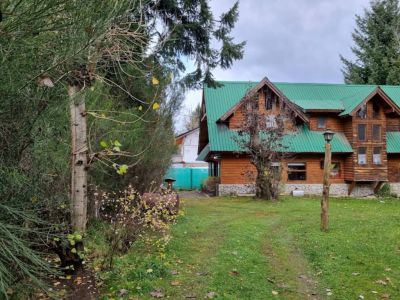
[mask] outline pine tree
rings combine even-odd
[[[399,34],[400,17],[399,4],[398,0],[379,0],[372,1],[370,9],[365,9],[363,16],[356,15],[356,23],[357,27],[354,31],[352,35],[355,46],[351,48],[356,58],[354,62],[341,56],[344,66],[342,70],[344,77],[346,83],[371,84],[400,84],[400,46],[398,32]]]

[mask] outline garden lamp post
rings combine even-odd
[[[325,144],[325,156],[324,163],[323,186],[323,192],[321,202],[321,231],[327,231],[329,226],[329,216],[328,212],[329,208],[329,194],[330,182],[331,156],[331,146],[330,142],[333,140],[334,132],[328,129],[323,133]]]

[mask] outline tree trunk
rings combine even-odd
[[[329,207],[329,180],[331,164],[331,146],[328,142],[326,145],[325,153],[324,166],[323,188],[323,193],[321,201],[321,230],[326,232],[329,228],[329,211],[328,213]]]
[[[71,222],[73,230],[79,232],[85,232],[87,219],[87,173],[88,161],[87,130],[84,92],[80,86],[68,85],[68,94],[70,98],[71,137],[72,145],[71,172]]]
[[[265,169],[259,167],[255,169],[257,169],[256,186],[256,198],[260,199],[269,200],[273,200],[271,186],[269,180],[269,179],[265,174]]]

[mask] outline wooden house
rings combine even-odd
[[[244,150],[240,148],[235,138],[243,120],[242,104],[244,95],[249,91],[258,93],[258,108],[267,115],[273,113],[283,103],[292,111],[295,117],[293,124],[297,129],[291,138],[287,151],[291,153],[291,157],[288,161],[280,162],[283,178],[283,193],[290,193],[296,189],[304,190],[305,194],[322,194],[322,184],[324,148],[325,142],[322,133],[329,128],[335,132],[332,144],[331,194],[363,196],[372,194],[381,188],[384,183],[389,183],[393,193],[400,194],[400,86],[355,85],[337,84],[289,83],[272,83],[266,78],[259,82],[221,82],[221,88],[204,87],[203,92],[198,154],[198,159],[209,163],[210,175],[220,176],[219,195],[254,193],[254,182],[245,174],[255,170]]]

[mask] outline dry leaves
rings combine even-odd
[[[208,292],[205,297],[205,299],[213,299],[218,295],[214,292]]]
[[[177,281],[173,281],[169,284],[171,284],[171,286],[181,286],[181,282],[176,280]]]
[[[156,289],[151,292],[150,293],[151,296],[155,298],[164,298],[165,296],[165,295],[162,291],[161,289]]]

